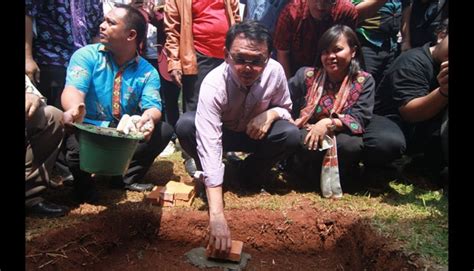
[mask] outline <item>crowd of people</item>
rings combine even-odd
[[[265,181],[264,174],[279,163],[300,172],[306,181],[320,184],[322,197],[341,198],[346,183],[353,181],[354,171],[361,163],[367,166],[385,166],[405,155],[424,154],[424,161],[435,172],[446,177],[448,166],[448,107],[449,101],[448,0],[296,0],[267,1],[207,0],[194,1],[176,0],[116,0],[48,1],[26,0],[25,33],[25,206],[28,215],[55,217],[67,214],[68,208],[45,200],[40,195],[46,188],[58,186],[51,178],[53,167],[73,186],[73,197],[78,202],[97,202],[100,198],[95,187],[96,180],[87,172],[80,169],[79,140],[71,125],[75,123],[85,123],[101,127],[116,127],[124,114],[141,116],[137,126],[149,126],[138,146],[125,174],[109,177],[110,187],[142,192],[151,191],[153,183],[140,183],[158,155],[180,142],[186,170],[200,182],[209,208],[210,245],[227,252],[231,245],[231,234],[224,212],[223,189],[226,154],[237,151],[249,153],[238,165],[240,182],[246,187]],[[177,105],[182,95],[182,109]]]

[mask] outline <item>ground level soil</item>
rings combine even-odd
[[[109,189],[103,180],[98,180],[98,189],[101,196],[99,205],[79,204],[71,200],[71,187],[63,186],[55,190],[49,190],[45,196],[49,201],[68,206],[72,211],[65,217],[53,219],[26,218],[26,270],[199,270],[186,261],[184,254],[194,248],[204,246],[207,233],[208,218],[206,205],[198,199],[191,207],[161,208],[144,202],[145,193]],[[252,256],[245,270],[423,270],[422,258],[404,253],[396,241],[382,237],[373,230],[369,221],[362,219],[360,215],[344,208],[333,212],[325,208],[323,203],[311,202],[300,195],[290,181],[281,181],[275,173],[272,182],[274,186],[265,188],[277,197],[277,208],[242,206],[243,201],[260,203],[265,197],[258,193],[254,195],[241,194],[230,186],[227,196],[226,216],[234,239],[244,241],[243,251]],[[143,180],[159,185],[163,185],[171,180],[185,182],[192,180],[185,172],[179,153],[170,159],[158,159]],[[233,183],[233,167],[227,166],[226,170],[225,183]],[[386,171],[383,178],[388,179]],[[378,174],[375,179],[380,183]]]
[[[26,270],[199,270],[186,261],[184,254],[193,248],[205,245],[205,239],[207,232],[207,211],[180,209],[165,209],[147,206],[142,202],[119,205],[104,211],[88,220],[63,229],[52,230],[28,242],[26,252]],[[366,221],[361,220],[354,214],[346,213],[330,213],[311,206],[301,206],[285,211],[260,210],[227,210],[226,215],[232,230],[233,239],[245,241],[243,251],[253,256],[245,270],[417,270],[417,265],[390,241],[376,235]]]

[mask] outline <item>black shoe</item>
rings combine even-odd
[[[125,186],[126,185],[123,181],[123,177],[121,176],[112,176],[109,180],[109,187],[115,189],[123,189]]]
[[[67,207],[58,205],[56,204],[45,201],[42,201],[30,207],[27,207],[27,214],[33,216],[43,218],[47,218],[60,217],[66,215],[69,210]]]
[[[134,183],[130,184],[127,184],[124,186],[127,190],[139,192],[151,191],[153,189],[154,185],[152,184]]]
[[[95,182],[89,177],[81,179],[79,179],[75,180],[73,184],[73,196],[76,201],[80,203],[97,203],[99,200],[99,196],[97,190],[95,186]]]

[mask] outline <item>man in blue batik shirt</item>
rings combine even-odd
[[[158,74],[151,64],[137,54],[137,48],[144,38],[146,33],[146,21],[142,14],[135,8],[125,5],[118,5],[105,16],[104,22],[100,26],[100,44],[86,46],[78,50],[73,54],[67,70],[66,85],[61,98],[62,105],[65,111],[64,120],[67,125],[76,122],[82,122],[104,127],[115,127],[124,114],[142,116],[136,127],[140,128],[147,123],[152,128],[145,132],[145,140],[140,143],[124,176],[112,176],[112,184],[134,191],[144,191],[153,189],[153,184],[140,184],[135,182],[145,175],[155,159],[167,145],[171,138],[174,129],[168,124],[160,121],[162,105],[159,93],[160,83]],[[70,134],[66,144],[67,152],[66,156],[69,167],[74,177],[74,192],[77,200],[92,202],[97,200],[92,178],[89,173],[79,170],[79,147],[76,136]]]

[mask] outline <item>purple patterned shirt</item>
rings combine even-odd
[[[92,42],[92,38],[98,35],[99,31],[99,26],[103,20],[103,3],[99,0],[25,0],[25,14],[34,18],[36,25],[36,31],[37,35],[33,40],[33,55],[35,60],[38,64],[47,65],[62,66],[67,67],[70,58],[76,50]]]

